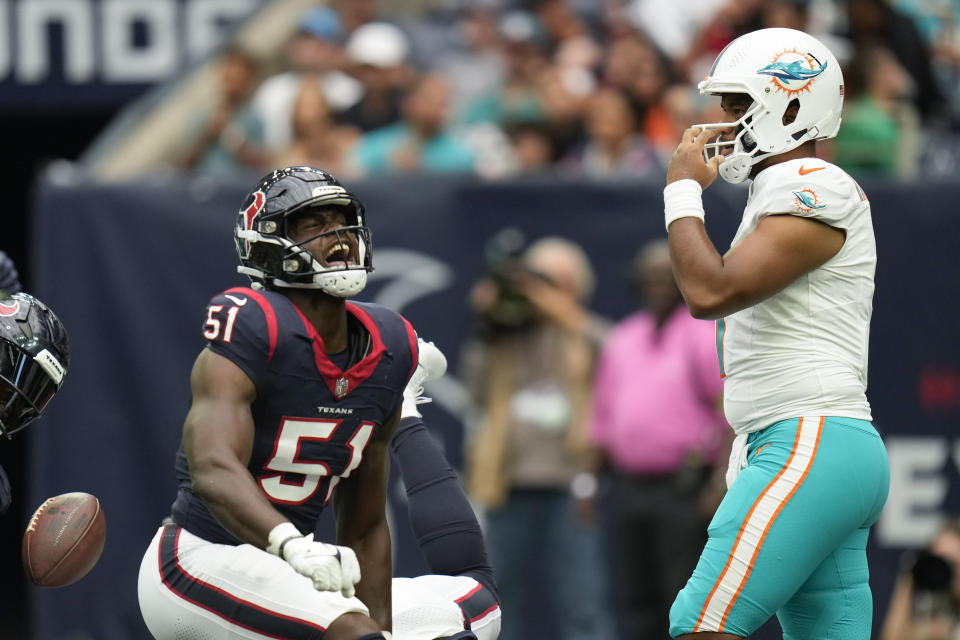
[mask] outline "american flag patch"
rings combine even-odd
[[[839,88],[839,95],[844,96],[845,94],[845,90],[844,85],[841,84]]]

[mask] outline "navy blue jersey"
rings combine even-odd
[[[251,407],[255,428],[253,450],[248,469],[272,504],[304,533],[313,531],[318,516],[330,499],[337,484],[360,464],[364,450],[376,431],[401,404],[403,390],[417,364],[416,334],[405,318],[381,305],[347,302],[347,311],[369,333],[369,345],[362,359],[344,372],[329,359],[317,330],[284,294],[236,287],[214,297],[209,303],[203,332],[208,348],[237,364],[257,386],[257,396]],[[213,542],[236,544],[241,542],[222,527],[192,490],[188,464],[181,442],[175,467],[180,490],[173,506],[173,520],[192,533]]]

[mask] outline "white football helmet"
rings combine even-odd
[[[718,141],[706,144],[704,154],[706,159],[732,149],[719,167],[719,173],[727,182],[740,183],[749,176],[752,166],[770,155],[786,152],[810,140],[833,138],[839,130],[844,91],[842,74],[835,56],[817,39],[801,31],[783,28],[768,28],[748,33],[736,39],[721,51],[705,79],[697,85],[700,93],[717,95],[736,93],[749,95],[754,101],[741,118],[734,122],[701,124],[695,126],[705,129],[733,128],[736,133],[734,140]],[[795,119],[789,124],[782,123],[784,114],[792,101],[797,101],[799,109]]]

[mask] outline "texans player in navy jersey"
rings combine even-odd
[[[145,555],[140,571],[139,596],[143,618],[155,638],[263,638],[375,640],[391,629],[391,541],[385,512],[389,443],[399,421],[403,390],[417,365],[417,334],[403,317],[379,305],[347,302],[364,288],[373,252],[361,202],[324,171],[296,166],[267,174],[242,204],[234,233],[243,273],[252,279],[252,288],[232,288],[212,298],[207,308],[203,334],[208,344],[196,359],[191,376],[192,399],[175,468],[180,487],[169,519],[159,529]],[[332,500],[337,532],[336,546],[312,539],[318,516]]]
[[[27,427],[39,417],[62,385],[69,365],[70,345],[66,330],[54,312],[38,299],[26,293],[22,293],[11,263],[8,270],[4,263],[6,256],[0,251],[0,285],[6,288],[0,290],[0,435],[8,439],[15,433]],[[4,513],[11,503],[11,490],[5,471],[0,466],[0,513]]]

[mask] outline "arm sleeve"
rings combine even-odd
[[[213,297],[207,307],[202,333],[207,342],[207,348],[228,359],[241,368],[258,387],[265,374],[269,360],[275,347],[276,333],[275,325],[272,331],[267,319],[267,312],[254,298],[238,293],[231,294],[223,293]]]
[[[403,418],[396,435],[391,443],[391,449],[406,490],[410,523],[422,553],[432,573],[455,576],[468,573],[493,593],[499,602],[499,598],[491,566],[487,558],[481,528],[454,471],[419,417]]]

